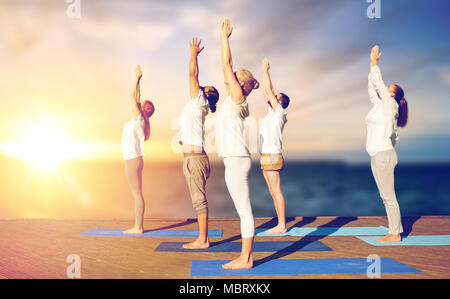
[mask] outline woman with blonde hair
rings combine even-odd
[[[255,230],[249,192],[248,177],[251,167],[251,161],[249,149],[244,136],[244,119],[249,116],[249,110],[247,98],[253,89],[260,87],[258,82],[248,70],[240,70],[234,73],[231,54],[229,43],[229,38],[232,33],[232,27],[230,27],[230,21],[227,19],[222,22],[220,32],[222,56],[222,66],[224,74],[224,79],[228,95],[219,108],[216,120],[216,143],[218,151],[218,155],[224,159],[225,171],[225,179],[227,187],[240,218],[240,222],[242,241],[242,248],[240,257],[222,266],[224,269],[247,269],[253,267],[252,250]]]
[[[135,204],[135,222],[134,227],[123,232],[125,234],[142,234],[144,231],[143,222],[144,218],[145,204],[142,192],[142,175],[144,164],[143,158],[144,154],[144,141],[148,140],[150,136],[150,124],[149,119],[153,114],[155,110],[153,103],[148,100],[141,103],[140,86],[140,81],[142,77],[142,72],[140,66],[136,67],[136,77],[134,90],[131,96],[131,105],[133,118],[124,125],[122,137],[122,153],[125,165],[125,174],[133,196]]]
[[[397,128],[406,126],[408,115],[408,106],[404,96],[403,90],[397,85],[393,84],[388,87],[384,84],[378,64],[381,54],[377,45],[372,48],[370,56],[370,72],[368,78],[368,88],[369,98],[373,106],[366,116],[367,132],[366,150],[370,156],[371,167],[375,181],[386,210],[389,226],[389,231],[387,235],[376,240],[380,242],[400,242],[403,230],[399,205],[396,198],[394,183],[394,170],[398,162],[398,158],[394,146],[398,138]]]

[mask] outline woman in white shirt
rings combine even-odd
[[[222,64],[228,96],[219,108],[216,120],[216,144],[219,156],[224,158],[226,184],[240,219],[242,242],[242,249],[240,257],[222,266],[224,269],[247,269],[253,267],[252,250],[255,229],[249,193],[248,177],[251,166],[251,162],[250,153],[244,135],[244,119],[249,116],[249,111],[247,97],[253,89],[260,87],[258,82],[248,70],[241,70],[234,73],[232,63],[231,53],[229,45],[229,37],[233,31],[230,25],[230,21],[227,19],[222,22],[220,33],[222,53]]]
[[[142,175],[144,164],[143,158],[144,154],[144,141],[148,140],[150,135],[150,126],[149,119],[153,114],[155,109],[153,103],[147,100],[141,103],[140,96],[140,81],[142,77],[142,72],[139,65],[136,69],[136,79],[135,88],[131,96],[131,103],[133,118],[124,125],[122,137],[122,153],[125,165],[125,169],[126,177],[134,199],[135,205],[135,223],[133,228],[122,232],[126,234],[142,234],[144,231],[143,223],[145,207],[145,204],[142,192]]]
[[[280,172],[283,168],[284,164],[284,160],[282,154],[282,133],[287,120],[287,113],[285,109],[288,107],[290,100],[288,96],[283,93],[279,93],[275,95],[269,72],[270,66],[268,59],[264,59],[262,65],[264,76],[264,91],[265,97],[268,107],[268,112],[261,124],[260,131],[260,142],[261,168],[273,200],[278,220],[278,225],[266,231],[269,234],[282,234],[286,232],[285,211],[285,200],[281,189],[280,176]]]
[[[381,197],[385,206],[389,225],[389,231],[387,235],[377,240],[380,242],[400,242],[403,230],[401,219],[400,209],[396,197],[394,185],[394,169],[398,162],[398,158],[394,147],[395,143],[398,139],[397,128],[406,126],[408,109],[403,90],[397,85],[391,85],[387,88],[384,84],[378,64],[381,54],[378,46],[374,46],[371,51],[370,60],[370,72],[368,78],[368,89],[370,101],[372,102],[373,106],[366,117],[367,133],[366,149],[371,158],[371,168]]]
[[[182,245],[187,249],[202,249],[210,247],[208,236],[208,205],[206,197],[206,182],[210,174],[210,165],[208,157],[204,150],[204,126],[205,118],[209,110],[214,113],[216,110],[216,104],[219,98],[219,93],[214,87],[210,86],[200,87],[198,77],[199,71],[197,57],[204,48],[200,46],[202,40],[198,41],[194,37],[190,43],[190,51],[191,55],[189,67],[190,97],[191,98],[185,106],[181,116],[180,123],[179,142],[183,147],[184,156],[183,165],[183,170],[190,193],[193,206],[197,213],[199,229],[199,237],[193,242]]]

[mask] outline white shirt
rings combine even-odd
[[[262,121],[260,129],[260,154],[282,154],[282,134],[284,126],[287,121],[287,113],[285,109],[279,104],[278,104],[274,111],[271,107],[268,108],[268,112]]]
[[[218,109],[216,120],[216,144],[219,156],[224,158],[227,157],[235,157],[250,156],[249,149],[245,139],[244,130],[244,119],[249,116],[249,110],[247,98],[244,96],[239,104],[234,103],[229,95]]]
[[[137,118],[129,120],[124,126],[123,130],[122,139],[122,154],[124,160],[128,160],[136,158],[141,156],[145,156],[144,149],[144,145],[145,133],[144,135],[145,122],[143,117],[141,113]]]
[[[398,105],[394,98],[390,94],[382,79],[381,72],[378,66],[372,66],[368,78],[368,89],[370,101],[372,102],[373,106],[367,115],[365,119],[367,127],[367,132],[366,149],[370,156],[374,156],[379,152],[389,150],[394,148],[395,143],[398,139],[397,129]]]
[[[209,104],[205,97],[204,93],[200,88],[197,98],[193,98],[188,101],[183,110],[180,120],[180,129],[178,137],[178,141],[180,141],[184,144],[188,145],[203,146],[204,142],[204,128],[205,116],[208,114]]]

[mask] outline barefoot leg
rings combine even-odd
[[[242,238],[242,249],[240,257],[230,262],[223,265],[222,264],[222,268],[227,269],[249,269],[253,267],[252,248],[254,239],[253,237],[251,238]]]
[[[206,209],[204,213],[199,213],[197,217],[198,218],[199,230],[199,236],[195,241],[183,245],[183,248],[188,249],[200,249],[209,248],[210,245],[208,235],[208,210]]]
[[[138,232],[139,233],[143,233],[144,230],[143,223],[145,208],[145,203],[142,192],[142,181],[143,161],[142,157],[138,157],[138,158],[130,160],[125,160],[125,167],[126,177],[132,193],[134,199],[135,209],[135,222],[134,227],[124,232],[129,234]]]
[[[387,234],[387,235],[376,240],[379,242],[383,242],[387,243],[394,242],[401,242],[401,235],[399,234]]]
[[[284,197],[282,193],[280,179],[280,173],[277,171],[263,171],[264,176],[270,192],[272,196],[278,220],[277,226],[273,228],[266,231],[267,234],[282,234],[286,232],[285,211],[285,201]]]
[[[144,231],[143,228],[138,227],[135,227],[131,228],[122,232],[124,234],[143,234]]]

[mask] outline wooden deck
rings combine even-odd
[[[132,222],[123,220],[37,220],[26,219],[22,220],[0,220],[0,278],[67,278],[66,270],[69,265],[65,259],[71,254],[78,254],[81,259],[81,278],[190,278],[190,264],[192,259],[222,259],[227,260],[237,257],[239,253],[196,253],[154,252],[155,248],[163,241],[189,241],[193,238],[86,237],[79,234],[93,228],[128,228]],[[283,253],[258,252],[254,253],[254,260],[266,258],[312,259],[317,258],[365,258],[372,253],[383,257],[389,257],[423,271],[422,273],[397,274],[382,274],[382,278],[450,278],[450,246],[412,246],[374,247],[352,236],[314,237],[333,249],[332,251]],[[323,225],[332,226],[371,226],[388,225],[385,217],[300,217],[290,219],[288,226],[314,227]],[[450,216],[422,216],[403,219],[405,231],[413,235],[450,235]],[[209,229],[223,229],[223,238],[211,238],[211,241],[225,240],[230,241],[239,241],[239,219],[211,219]],[[155,220],[149,219],[145,221],[145,229],[167,228],[180,229],[197,229],[196,222],[188,219],[170,220]],[[320,275],[231,277],[233,278],[367,278],[366,274],[350,275]],[[277,240],[290,241],[298,241],[303,237],[257,237],[255,241],[273,241]],[[273,221],[269,218],[257,218],[256,223],[257,227],[268,227]]]

